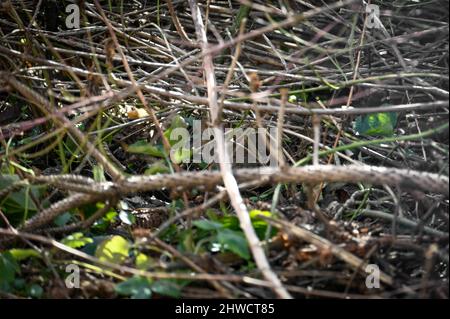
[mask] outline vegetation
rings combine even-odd
[[[448,97],[449,85],[448,1],[377,1],[323,1],[319,0],[247,1],[45,0],[41,1],[7,0],[0,2],[0,298],[414,298],[448,298],[449,237],[448,233],[449,161]],[[271,163],[252,160],[254,142]],[[248,132],[263,132],[253,142]]]

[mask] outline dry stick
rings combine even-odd
[[[47,225],[52,222],[55,218],[64,213],[75,207],[79,207],[102,199],[104,197],[98,196],[91,196],[87,194],[83,194],[79,193],[66,198],[52,205],[48,208],[40,212],[36,215],[26,221],[24,225],[18,229],[28,231],[33,230]]]
[[[222,90],[222,97],[220,98],[218,114],[217,118],[220,122],[222,120],[222,116],[226,95],[226,93],[231,82],[234,74],[235,69],[238,63],[239,58],[242,50],[242,44],[240,41],[236,46],[235,52],[232,58],[231,64],[228,71]],[[244,19],[240,27],[239,35],[245,34],[244,33],[247,20],[245,19]]]
[[[325,109],[317,108],[311,109],[303,107],[299,107],[290,103],[287,104],[286,113],[311,116],[315,114],[320,115],[342,116],[361,115],[375,113],[398,112],[405,112],[431,110],[448,107],[450,102],[446,100],[423,103],[406,104],[398,105],[357,108],[343,108]],[[174,99],[183,100],[202,105],[208,105],[208,99],[203,97],[194,96],[149,85],[149,83],[157,80],[152,78],[145,84],[139,84],[140,89],[150,93]],[[53,61],[38,58],[13,50],[5,48],[0,46],[0,52],[9,55],[54,67],[61,68],[65,70],[70,69],[75,73],[87,76],[94,74],[84,70],[66,66]],[[90,104],[102,102],[108,98],[113,98],[109,92],[101,96],[93,97],[73,104],[61,109],[57,112],[67,112],[81,108]],[[118,85],[126,87],[115,94],[114,100],[124,99],[128,96],[134,93],[136,89],[129,80],[115,79]],[[224,108],[232,110],[254,110],[254,105],[250,104],[231,101],[224,101]],[[194,58],[190,58],[169,69],[170,71],[156,77],[161,80],[164,76],[169,75],[181,68],[186,66],[196,61]],[[278,107],[266,105],[260,105],[258,108],[260,112],[265,112],[274,113],[278,112]],[[399,73],[391,75],[387,78],[401,78],[410,74]],[[363,79],[370,82],[375,81],[375,77]],[[344,86],[353,86],[356,81],[351,81]],[[415,77],[421,76],[426,76],[426,74],[413,73]],[[217,51],[211,49],[207,51],[212,54]],[[227,48],[232,45],[223,46],[219,45],[220,48]],[[201,54],[196,56],[197,59],[205,55]],[[235,39],[245,39],[240,36]]]
[[[237,182],[233,175],[229,155],[226,149],[225,138],[223,132],[222,127],[219,123],[219,108],[216,89],[216,80],[214,71],[213,56],[207,53],[203,58],[203,64],[206,77],[211,118],[211,122],[214,123],[214,133],[217,145],[220,164],[221,174],[230,199],[240,221],[240,225],[245,234],[256,263],[265,278],[273,284],[273,289],[280,298],[292,298],[288,291],[283,287],[281,282],[277,275],[271,270],[270,265],[254,229],[246,206],[240,193]],[[192,16],[195,25],[198,41],[202,42],[202,48],[203,52],[208,51],[208,41],[203,22],[201,13],[196,0],[189,0]]]
[[[334,244],[328,240],[319,236],[312,232],[294,225],[290,223],[285,221],[272,219],[262,215],[259,216],[270,224],[278,228],[283,229],[301,239],[315,246],[321,250],[329,251],[335,256],[348,264],[353,268],[358,271],[365,271],[365,265],[368,265],[365,261],[350,253],[344,249]],[[380,280],[386,284],[392,286],[394,282],[393,278],[381,271],[380,276]],[[367,272],[368,274],[371,272]]]
[[[399,225],[413,229],[417,229],[420,225],[420,221],[416,221],[408,219],[404,217],[397,217],[391,214],[380,211],[366,209],[361,212],[360,215],[361,216],[379,219],[383,219],[392,222],[396,219]],[[423,226],[423,231],[428,234],[434,236],[442,238],[448,238],[450,233],[443,232],[432,228],[427,226]]]
[[[441,175],[413,170],[360,165],[337,166],[333,165],[313,165],[300,167],[289,167],[283,170],[269,167],[250,169],[240,169],[234,171],[234,176],[241,183],[262,179],[261,183],[316,183],[325,182],[334,183],[339,182],[358,183],[362,182],[374,185],[386,185],[396,187],[401,187],[407,191],[421,191],[449,196],[449,177]],[[105,189],[105,194],[111,197],[111,188],[121,196],[134,193],[165,189],[173,189],[177,190],[198,188],[203,189],[223,184],[221,172],[213,171],[201,171],[199,172],[184,172],[176,174],[166,174],[151,176],[131,176],[117,183],[95,183],[86,188],[87,194],[92,194],[91,190]],[[58,179],[66,177],[63,174],[53,176],[41,176],[33,178],[33,182],[44,183],[51,185],[59,183]],[[71,185],[67,183],[66,190],[71,190]]]
[[[339,182],[350,182],[354,183],[365,182],[377,185],[385,185],[405,187],[405,189],[418,190],[440,193],[449,197],[449,177],[415,171],[389,168],[354,165],[348,166],[309,166],[298,168],[288,168],[281,170],[272,168],[258,169],[245,169],[236,171],[235,176],[239,182],[250,182],[260,179],[261,184],[266,183],[302,183]],[[112,196],[116,197],[134,193],[163,189],[189,189],[208,186],[217,186],[223,182],[223,175],[218,172],[186,172],[175,175],[143,176],[130,177],[114,184],[108,183],[92,183],[85,188],[86,194],[76,194],[54,204],[49,208],[34,216],[26,225],[26,230],[31,231],[46,225],[61,213],[82,204],[89,204]],[[79,190],[79,185],[65,184],[60,180],[70,180],[74,176],[58,175],[54,176],[41,176],[33,178],[33,182],[42,183],[53,185],[65,186],[65,191],[75,187]],[[104,196],[97,191],[105,189]],[[115,193],[111,193],[111,187]],[[95,190],[98,192],[93,196]],[[228,194],[234,196],[234,193]]]
[[[283,131],[284,127],[285,119],[286,104],[288,100],[288,89],[282,89],[281,92],[282,97],[282,101],[279,112],[278,116],[277,127],[277,148],[276,150],[278,167],[282,170],[286,168],[286,163],[283,152],[283,147],[282,143],[283,139]]]
[[[172,0],[166,0],[167,6],[168,6],[171,17],[176,29],[177,29],[178,33],[183,40],[190,42],[192,42],[193,41],[189,38],[180,22],[173,5]]]
[[[292,16],[280,22],[276,22],[255,30],[253,30],[224,43],[204,49],[200,54],[187,59],[179,64],[168,69],[156,76],[154,76],[147,82],[153,83],[166,77],[181,68],[191,64],[208,55],[214,55],[219,53],[226,49],[234,46],[241,42],[242,42],[261,36],[261,35],[281,28],[285,28],[299,23],[315,16],[321,13],[333,10],[355,2],[357,0],[346,0],[342,1],[339,1],[331,5],[321,8],[316,8],[308,11],[302,14]]]
[[[69,132],[77,141],[81,146],[86,148],[86,155],[92,155],[98,162],[104,166],[106,171],[112,176],[115,181],[120,180],[122,176],[121,172],[113,165],[107,159],[84,135],[81,131],[73,125],[71,121],[66,118],[63,114],[53,112],[51,103],[39,94],[17,80],[13,76],[4,73],[0,73],[0,78],[2,78],[11,86],[32,103],[38,107],[44,114],[51,115],[58,126],[66,128]]]
[[[320,134],[320,129],[321,119],[319,116],[315,115],[312,118],[314,134],[314,143],[313,148],[314,146],[313,155],[313,165],[318,165],[320,164],[319,159],[320,143],[321,139]],[[335,147],[338,145],[334,146]],[[322,185],[321,188],[322,190]]]

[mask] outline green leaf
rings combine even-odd
[[[146,270],[148,269],[155,264],[154,260],[150,257],[142,253],[139,253],[136,257],[136,267],[141,270]]]
[[[159,280],[155,282],[154,282],[151,287],[152,291],[160,295],[169,296],[169,297],[178,298],[181,296],[181,287],[173,281],[169,280]]]
[[[374,114],[370,114],[363,116],[359,116],[356,120],[355,125],[355,129],[360,135],[373,136],[391,136],[394,134],[394,130],[397,124],[398,118],[398,113],[376,113]]]
[[[240,226],[239,219],[235,216],[231,216],[227,215],[229,216],[225,216],[220,219],[220,223],[224,226],[222,227],[233,230],[240,230]]]
[[[116,211],[112,210],[111,209],[103,218],[99,220],[93,225],[92,230],[93,230],[99,233],[104,233],[112,223],[114,223],[118,214]]]
[[[103,166],[101,165],[95,165],[93,168],[93,172],[94,180],[98,182],[106,182],[106,180]]]
[[[105,240],[97,247],[95,255],[98,258],[102,261],[118,264],[122,264],[128,258],[129,254],[130,245],[127,240],[120,236],[113,236],[113,237]]]
[[[9,250],[9,252],[13,257],[15,260],[19,262],[30,258],[41,258],[41,257],[40,253],[35,250],[31,249],[13,249]]]
[[[34,284],[29,287],[28,292],[31,297],[37,298],[41,298],[43,294],[43,289],[40,285]]]
[[[118,294],[126,296],[130,296],[134,299],[150,299],[152,295],[151,280],[143,277],[133,277],[117,285],[116,285],[115,289]]]
[[[67,212],[55,218],[54,223],[56,226],[61,227],[68,224],[69,222],[72,218],[73,217],[71,213],[69,212]]]
[[[146,169],[144,174],[149,176],[151,175],[162,174],[166,174],[170,173],[170,169],[167,167],[163,161],[157,161],[151,165]]]
[[[220,244],[224,246],[225,249],[229,250],[234,253],[247,260],[251,258],[248,245],[246,238],[242,232],[234,231],[227,229],[223,229],[218,232],[218,240]]]
[[[43,190],[35,186],[29,186],[29,191],[27,191],[27,187],[23,187],[18,191],[13,193],[8,196],[6,201],[4,204],[12,207],[14,212],[19,212],[23,213],[23,212],[28,204],[28,210],[37,211],[37,208],[34,203],[30,198],[31,193],[35,198],[39,199]],[[20,177],[16,175],[0,175],[0,189],[4,189],[10,186],[19,181],[20,181]]]
[[[224,228],[224,225],[220,223],[208,220],[202,220],[198,221],[194,221],[193,223],[196,227],[207,231],[218,230]]]
[[[18,264],[10,252],[3,252],[5,253],[0,253],[0,290],[8,290],[10,284],[14,281],[16,273],[18,273],[20,269]]]
[[[85,237],[83,233],[75,233],[71,235],[70,235],[62,240],[62,243],[67,246],[76,249],[81,248],[85,246],[94,242],[93,238]]]
[[[272,213],[268,211],[267,211],[254,210],[250,212],[251,221],[256,233],[261,240],[265,239],[267,232],[268,227],[269,229],[269,224],[264,220],[259,217],[260,215],[268,217],[274,217]],[[269,234],[272,236],[276,235],[278,229],[272,228],[272,232]]]
[[[155,157],[161,158],[165,158],[164,151],[162,146],[154,146],[147,142],[143,140],[141,140],[131,145],[127,148],[127,152],[135,154],[142,154],[149,155]]]

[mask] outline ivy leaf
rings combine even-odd
[[[81,248],[85,246],[94,242],[93,238],[85,237],[83,233],[75,233],[71,235],[70,235],[62,240],[62,243],[67,246],[76,249]]]
[[[102,261],[104,261],[117,264],[121,264],[128,258],[129,254],[130,245],[127,240],[120,236],[113,236],[113,237],[105,240],[98,246],[94,255]]]
[[[355,129],[360,135],[373,136],[391,136],[394,134],[394,130],[397,124],[398,118],[398,113],[380,113],[370,114],[363,116],[359,116],[356,120],[355,125]]]
[[[248,245],[246,238],[242,232],[235,231],[227,229],[219,230],[217,238],[220,244],[226,249],[230,251],[247,260],[251,258]]]
[[[118,294],[126,296],[131,296],[132,299],[150,299],[152,295],[152,283],[149,279],[142,277],[133,277],[129,279],[117,285],[116,285],[115,289]]]

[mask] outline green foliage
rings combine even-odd
[[[167,166],[164,161],[157,161],[151,165],[146,169],[144,174],[147,175],[168,174],[169,172],[170,174],[170,170]]]
[[[73,234],[68,236],[62,240],[62,243],[67,246],[76,249],[81,248],[85,246],[94,242],[95,241],[91,238],[87,237],[82,233],[75,233]]]
[[[264,240],[269,226],[267,222],[258,217],[258,215],[261,215],[269,217],[273,217],[272,213],[267,211],[254,210],[250,212],[251,222],[260,240]],[[235,216],[226,216],[221,219],[221,223],[227,228],[234,230],[240,230],[239,219]],[[273,229],[271,234],[272,236],[276,235],[276,231],[277,230]]]
[[[143,253],[138,253],[135,259],[135,263],[137,268],[141,270],[146,270],[155,264],[154,260],[150,257]]]
[[[144,140],[141,140],[127,147],[127,152],[137,154],[141,154],[148,155],[153,157],[165,159],[166,158],[166,154],[162,143],[155,146]],[[177,115],[172,121],[171,125],[164,133],[165,138],[168,140],[170,145],[173,146],[181,140],[179,139],[176,140],[171,138],[172,131],[178,128],[186,128],[187,126],[186,121],[182,117]],[[191,156],[191,152],[192,151],[188,150],[181,149],[176,151],[174,155],[173,161],[178,163],[182,163],[184,159]],[[164,165],[157,165],[154,167],[150,167],[146,174],[149,175],[153,175],[161,170],[165,170]]]
[[[148,155],[154,157],[161,158],[165,158],[164,150],[162,146],[163,145],[155,146],[151,145],[150,143],[144,140],[141,140],[127,147],[127,152],[135,154],[141,154]]]
[[[39,252],[35,250],[31,249],[12,249],[8,251],[14,259],[15,260],[18,262],[23,261],[30,258],[41,258],[41,256]]]
[[[201,231],[200,238],[203,236],[210,236],[208,241],[212,244],[219,244],[222,250],[230,251],[246,260],[250,260],[251,258],[247,241],[245,236],[240,227],[239,219],[235,216],[228,215],[220,218],[215,217],[213,214],[209,214],[211,220],[206,220],[194,221],[193,225]],[[250,212],[252,224],[259,238],[264,239],[268,231],[269,227],[268,223],[263,220],[258,216],[262,215],[272,217],[274,214],[264,211],[254,210]],[[276,230],[273,229],[270,234],[272,236],[276,234]]]
[[[167,139],[172,147],[171,154],[171,159],[173,163],[180,164],[187,160],[191,158],[192,151],[184,147],[184,144],[181,148],[177,144],[182,141],[182,137],[178,137],[178,139],[172,138],[172,134],[175,130],[179,128],[186,129],[187,125],[186,121],[182,116],[177,115],[172,120],[170,128],[165,131],[164,135]],[[177,146],[177,148],[173,149],[174,146]]]
[[[198,221],[194,221],[193,224],[198,228],[206,231],[210,231],[219,230],[225,227],[222,223],[220,223],[208,220],[200,220]]]
[[[93,168],[93,172],[94,180],[98,182],[106,182],[106,179],[104,169],[102,165],[95,165]]]
[[[130,296],[133,299],[149,299],[152,297],[152,293],[151,286],[152,282],[150,279],[143,277],[133,277],[129,279],[117,285],[116,285],[115,289],[118,294],[126,296]]]
[[[226,249],[247,260],[249,260],[251,256],[250,255],[248,244],[243,232],[239,231],[235,231],[228,229],[223,229],[218,231],[217,238],[218,242]]]
[[[150,299],[154,293],[161,295],[175,298],[179,298],[181,294],[181,290],[182,286],[171,280],[159,280],[154,282],[150,279],[143,277],[135,276],[117,285],[116,285],[115,289],[118,294],[125,296],[129,296],[133,299]]]
[[[91,229],[95,232],[99,234],[100,234],[104,233],[109,226],[116,221],[119,214],[117,212],[114,208],[111,208],[109,212],[107,212],[105,216],[101,219],[95,222],[95,223]],[[90,217],[96,212],[100,209],[104,207],[106,205],[103,203],[98,203],[94,205],[88,205],[84,207],[83,212],[85,218],[89,218]]]
[[[19,190],[10,194],[6,199],[1,200],[0,204],[4,213],[8,215],[20,214],[22,216],[26,212],[37,212],[37,207],[31,199],[31,194],[38,199],[40,198],[44,190],[43,188],[39,188],[36,186],[26,186],[28,187],[23,187]],[[4,189],[11,186],[20,181],[20,177],[17,175],[5,175],[1,174],[0,177],[0,189]]]
[[[55,220],[53,221],[56,226],[60,227],[66,225],[73,219],[73,215],[69,212],[65,212],[67,213],[62,214],[55,218]]]
[[[398,113],[376,113],[374,114],[370,114],[363,116],[359,116],[356,120],[355,125],[355,129],[360,135],[373,136],[394,136],[394,130],[397,124],[398,117]]]
[[[15,281],[16,275],[20,270],[19,266],[13,255],[9,252],[0,253],[0,290],[5,291],[9,291],[12,283]]]
[[[118,264],[122,264],[129,256],[130,244],[127,240],[120,236],[114,236],[107,239],[102,242],[97,248],[95,254],[96,257],[103,261]]]
[[[166,280],[162,279],[157,281],[152,284],[151,288],[153,292],[158,294],[161,295],[176,298],[180,298],[181,294],[181,289],[182,287],[174,281],[172,280]]]
[[[41,286],[36,284],[32,284],[29,288],[28,286],[28,295],[35,298],[41,298],[44,292],[42,287]]]

